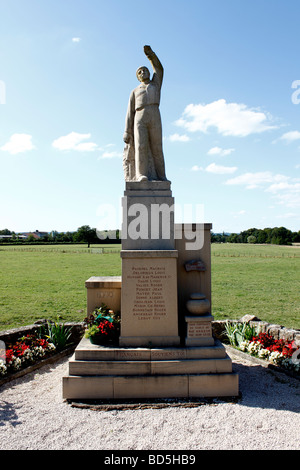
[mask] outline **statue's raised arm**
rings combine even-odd
[[[151,64],[154,72],[155,73],[157,74],[161,82],[162,82],[164,69],[159,59],[155,53],[150,46],[146,45],[144,47],[144,52]]]

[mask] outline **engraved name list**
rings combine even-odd
[[[135,285],[135,298],[133,306],[133,314],[137,319],[142,320],[154,319],[158,320],[168,314],[167,313],[166,305],[164,295],[164,286],[168,281],[171,276],[167,274],[165,266],[153,266],[149,267],[145,266],[138,266],[136,267],[132,266],[131,273],[127,276]]]

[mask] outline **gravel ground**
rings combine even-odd
[[[233,369],[240,375],[240,385],[241,397],[235,401],[213,399],[208,402],[192,408],[185,408],[181,406],[158,409],[130,409],[107,411],[75,408],[62,399],[62,378],[67,372],[67,357],[54,364],[49,365],[0,387],[0,450],[183,450],[300,450],[300,382],[285,375],[254,364],[244,359],[233,359]]]

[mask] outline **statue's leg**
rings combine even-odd
[[[147,126],[143,118],[145,116],[143,110],[136,112],[135,121],[134,133],[135,143],[135,158],[136,176],[136,180],[140,181],[148,179],[148,150],[149,146],[148,141],[149,141],[148,132]]]
[[[166,180],[165,167],[163,151],[162,142],[162,129],[160,113],[158,108],[154,107],[151,109],[152,113],[151,125],[149,127],[149,135],[150,145],[155,167],[156,172],[158,180]]]

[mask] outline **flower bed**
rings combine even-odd
[[[246,324],[235,327],[228,323],[226,329],[227,336],[231,345],[244,352],[246,352],[253,356],[266,360],[275,365],[299,374],[300,372],[300,350],[294,341],[289,341],[281,339],[276,339],[270,334],[261,332],[258,334],[253,335],[253,330]]]
[[[32,364],[52,354],[56,351],[56,347],[53,343],[41,338],[39,338],[32,334],[28,334],[21,338],[13,344],[8,346],[6,349],[2,351],[0,362],[0,376],[3,377],[27,367]]]

